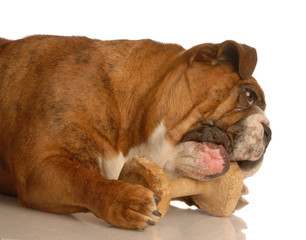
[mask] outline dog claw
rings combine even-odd
[[[159,211],[155,210],[154,212],[153,210],[153,215],[158,216],[156,217],[161,217],[162,215]]]
[[[159,203],[161,200],[162,199],[158,196],[154,194],[154,199],[156,203]]]
[[[155,224],[155,222],[151,220],[148,220],[147,223],[148,226],[154,226]]]

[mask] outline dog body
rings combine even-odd
[[[143,228],[151,224],[158,215],[155,202],[158,198],[148,189],[116,180],[125,161],[136,155],[143,155],[163,168],[170,178],[187,177],[203,180],[220,176],[228,170],[229,160],[238,162],[247,177],[255,173],[261,164],[263,155],[271,137],[269,122],[264,113],[265,107],[264,93],[252,75],[257,59],[255,49],[232,41],[227,41],[221,44],[202,44],[187,50],[176,44],[164,44],[149,40],[130,41],[126,40],[106,41],[94,40],[83,37],[34,36],[15,41],[0,38],[0,192],[17,196],[21,205],[57,213],[70,213],[80,211],[91,211],[99,217],[116,226],[128,228]]]

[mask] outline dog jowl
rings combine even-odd
[[[164,44],[149,40],[131,41],[127,40],[103,41],[79,37],[43,36],[39,35],[13,41],[0,38],[0,192],[18,197],[21,205],[49,212],[66,214],[81,211],[90,211],[114,226],[135,229],[142,229],[152,224],[159,214],[155,202],[158,198],[149,189],[116,180],[125,161],[136,155],[141,155],[161,166],[170,178],[187,177],[203,180],[219,177],[227,171],[230,161],[237,161],[247,178],[258,170],[271,137],[269,122],[264,113],[266,105],[263,90],[252,76],[257,60],[255,49],[232,41],[226,41],[220,44],[202,44],[187,50],[176,44]]]

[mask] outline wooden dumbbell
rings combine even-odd
[[[157,206],[160,213],[164,216],[169,208],[171,199],[180,197],[191,196],[196,205],[210,214],[216,216],[229,216],[235,209],[247,204],[247,203],[241,196],[246,193],[246,191],[243,185],[243,174],[237,163],[231,163],[229,171],[221,177],[205,181],[200,181],[188,178],[182,178],[169,180],[163,169],[154,163],[141,156],[138,156],[131,159],[125,163],[120,174],[119,179],[133,184],[139,184],[152,190],[154,194],[160,197],[161,199]]]

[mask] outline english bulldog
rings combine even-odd
[[[141,229],[154,224],[154,220],[160,216],[155,203],[161,200],[149,189],[117,180],[123,164],[132,156],[141,155],[161,166],[170,178],[188,177],[204,181],[221,176],[228,170],[230,161],[237,161],[247,178],[258,170],[271,137],[269,122],[264,112],[266,107],[264,92],[252,76],[257,60],[256,49],[233,41],[226,41],[220,44],[205,43],[186,50],[178,44],[165,44],[150,40],[133,41],[129,40],[102,41],[81,37],[70,37],[37,35],[14,41],[0,38],[0,192],[18,197],[20,205],[54,213],[66,214],[83,211],[90,211],[114,226],[132,229]]]

